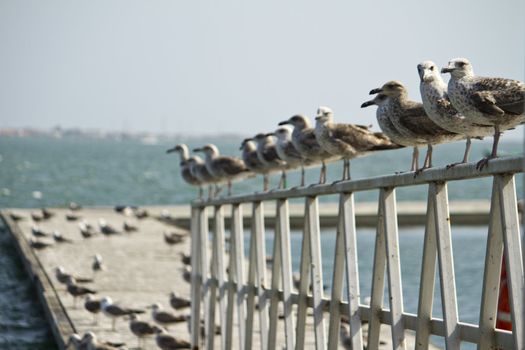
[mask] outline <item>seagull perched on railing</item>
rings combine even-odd
[[[456,110],[452,105],[447,94],[447,85],[443,80],[439,71],[435,63],[431,61],[425,61],[418,64],[417,68],[420,78],[420,91],[424,108],[426,113],[431,120],[444,129],[460,134],[465,135],[467,139],[466,147],[462,161],[458,163],[454,163],[448,166],[449,168],[458,164],[467,163],[471,144],[471,138],[483,138],[481,137],[492,135],[493,131],[493,127],[474,123]]]
[[[271,133],[263,134],[265,133],[260,133],[254,136],[254,140],[256,143],[256,150],[259,161],[263,164],[265,170],[269,173],[275,171],[282,171],[285,169],[286,165],[285,161],[280,158],[277,152],[276,144],[273,138],[273,134]],[[265,177],[264,191],[268,191],[268,176]],[[280,188],[284,185],[284,179],[282,176],[278,187]]]
[[[326,162],[338,159],[323,149],[316,139],[315,135],[315,131],[311,124],[310,120],[306,116],[300,115],[295,115],[285,121],[280,122],[279,125],[291,124],[294,128],[292,134],[292,143],[306,161],[313,163],[321,163],[321,167],[319,183],[323,185],[326,181]]]
[[[344,163],[342,180],[346,180],[350,179],[350,170],[349,165],[350,159],[363,155],[370,152],[383,150],[396,149],[404,147],[394,143],[385,135],[379,132],[373,132],[366,126],[352,124],[334,123],[333,111],[329,107],[321,106],[317,112],[315,134],[318,143],[328,152],[343,159]]]
[[[242,158],[247,168],[251,171],[255,173],[263,175],[263,191],[268,191],[268,176],[271,171],[259,158],[257,154],[257,144],[253,138],[247,138],[242,141],[240,148],[242,151]]]
[[[501,132],[525,122],[525,84],[520,81],[510,79],[491,77],[481,77],[475,76],[470,62],[464,58],[451,59],[447,67],[442,68],[441,73],[450,73],[451,77],[448,84],[448,96],[453,107],[473,123],[486,126],[494,127],[494,139],[491,155],[478,162],[477,166],[480,170],[487,165],[489,160],[497,157],[497,149]]]
[[[377,105],[376,117],[379,126],[385,135],[389,137],[394,142],[401,145],[413,147],[412,160],[410,171],[415,171],[419,169],[418,163],[419,151],[418,146],[422,144],[414,141],[414,139],[407,137],[396,128],[388,116],[387,103],[388,98],[386,95],[379,93],[371,100],[365,102],[360,106],[363,108],[373,105]]]
[[[215,185],[216,194],[218,190],[215,177],[211,175],[207,168],[205,163],[199,156],[193,156],[188,159],[188,163],[190,170],[191,174],[199,181],[201,187],[208,184],[208,197],[210,200],[213,196],[212,185]],[[202,197],[202,191],[198,194]]]
[[[189,147],[185,144],[179,144],[168,150],[167,149],[166,153],[171,153],[175,152],[179,153],[180,157],[180,167],[181,175],[185,182],[191,185],[199,187],[199,198],[201,198],[203,193],[202,189],[201,184],[197,178],[192,174],[190,164],[188,161],[191,158],[189,154]]]
[[[292,134],[291,129],[285,126],[277,129],[273,134],[277,139],[276,146],[277,153],[279,157],[286,162],[286,169],[293,169],[301,167],[301,181],[300,186],[304,186],[305,180],[305,172],[304,168],[305,164],[305,160],[300,153],[293,144],[292,139]],[[284,182],[286,179],[286,170],[283,170]]]
[[[398,131],[408,138],[412,139],[420,145],[427,145],[427,152],[423,167],[417,170],[418,172],[424,169],[432,167],[432,157],[433,145],[459,140],[464,138],[464,136],[441,128],[428,117],[423,107],[422,103],[409,100],[408,96],[408,92],[404,85],[398,81],[389,81],[380,88],[372,89],[369,94],[376,94],[380,93],[387,96],[386,105],[386,113],[389,118]]]
[[[232,181],[245,177],[249,172],[242,160],[238,158],[229,156],[221,156],[217,147],[212,144],[208,144],[202,147],[194,149],[194,152],[205,152],[205,163],[208,170],[219,182],[226,182],[228,186],[228,195],[231,195]]]

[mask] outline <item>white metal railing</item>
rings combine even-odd
[[[341,314],[349,318],[351,349],[378,349],[381,324],[390,325],[394,349],[405,349],[405,330],[416,331],[416,349],[428,349],[430,334],[444,337],[447,349],[459,349],[461,340],[477,344],[479,349],[524,349],[524,274],[514,175],[523,171],[523,157],[492,160],[490,166],[478,172],[473,164],[461,165],[450,169],[440,168],[427,170],[416,177],[411,173],[348,181],[332,184],[228,197],[192,203],[192,323],[191,330],[192,344],[199,347],[202,341],[206,349],[252,348],[253,336],[258,333],[261,349],[275,349],[283,346],[288,349],[305,349],[307,309],[312,308],[316,350],[338,348]],[[447,182],[489,176],[493,178],[491,205],[479,325],[459,322],[454,271],[447,187]],[[396,208],[396,187],[428,184],[428,200],[417,315],[404,312]],[[379,189],[378,223],[375,241],[372,286],[369,306],[360,303],[354,199],[354,192]],[[339,194],[339,209],[330,298],[324,296],[323,285],[318,196]],[[305,198],[304,226],[300,263],[300,283],[297,294],[293,289],[288,202],[289,198]],[[502,258],[504,254],[506,261],[513,332],[495,329]],[[277,201],[271,280],[267,275],[263,201]],[[244,202],[253,205],[249,257],[246,261],[244,253],[244,239],[241,206]],[[436,262],[439,269],[443,319],[432,317]],[[225,250],[225,232],[223,207],[226,203],[232,206],[229,254]],[[277,344],[279,310],[284,312],[284,343]],[[385,282],[388,287],[390,298],[388,310],[383,304]],[[214,336],[217,309],[219,314],[221,335]],[[209,208],[213,208],[214,219],[210,236],[208,222]],[[362,322],[368,322],[368,339],[363,341]],[[258,314],[258,327],[254,326],[254,314]],[[347,285],[345,302],[343,296],[345,278]],[[204,320],[204,335],[200,328],[202,316]],[[225,262],[229,256],[228,269]],[[313,289],[309,295],[310,282]]]

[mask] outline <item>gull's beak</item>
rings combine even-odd
[[[383,91],[382,88],[375,88],[377,89],[373,89],[368,93],[371,95],[381,93]]]
[[[449,73],[455,70],[455,68],[451,66],[446,66],[448,67],[444,67],[441,69],[441,73]]]
[[[322,117],[322,115],[319,115],[314,118],[316,121],[321,119]]]
[[[370,100],[365,102],[361,105],[361,108],[365,108],[367,107],[375,104],[374,101]]]
[[[265,136],[275,136],[275,134],[276,133],[273,132],[265,134]]]
[[[192,152],[202,152],[203,150],[203,148],[196,148],[192,150],[194,151]]]
[[[277,124],[280,126],[290,124],[290,121],[288,120],[284,120],[286,121],[282,121]]]
[[[176,151],[176,147],[172,147],[174,148],[171,148],[167,150],[166,149],[166,153],[171,153]]]

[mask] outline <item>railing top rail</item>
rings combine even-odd
[[[442,167],[429,169],[422,172],[415,178],[413,172],[402,173],[355,180],[344,181],[333,184],[316,185],[308,187],[295,188],[265,192],[217,198],[209,200],[194,200],[191,207],[201,207],[271,200],[335,194],[349,192],[355,192],[371,190],[383,188],[421,185],[433,182],[440,182],[487,177],[497,174],[508,173],[518,173],[523,172],[523,156],[516,157],[509,157],[491,160],[488,166],[482,170],[478,171],[475,163],[463,164],[450,168]]]

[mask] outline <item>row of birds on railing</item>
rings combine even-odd
[[[205,153],[205,160],[195,155],[190,156],[188,147],[181,143],[166,152],[179,152],[181,157],[181,175],[186,182],[200,188],[199,197],[203,196],[203,186],[209,186],[209,196],[217,195],[220,190],[218,185],[226,183],[230,195],[232,181],[244,178],[250,174],[263,174],[263,190],[268,191],[268,174],[275,172],[282,172],[279,188],[286,186],[286,171],[301,168],[301,187],[305,184],[304,167],[321,164],[320,183],[326,183],[326,162],[342,159],[344,163],[342,180],[350,179],[349,160],[376,151],[408,147],[413,147],[411,169],[416,175],[423,170],[432,167],[433,145],[466,139],[466,147],[462,160],[447,167],[452,167],[458,164],[467,163],[472,139],[494,135],[492,154],[476,163],[479,170],[487,166],[490,159],[497,157],[497,149],[501,133],[525,122],[525,84],[520,81],[502,78],[476,76],[469,61],[464,58],[456,58],[440,71],[434,62],[424,61],[417,65],[422,103],[410,100],[405,86],[400,81],[390,81],[370,91],[374,98],[363,103],[360,107],[377,106],[376,117],[382,132],[373,132],[369,126],[334,122],[334,115],[331,109],[323,106],[318,108],[314,127],[305,115],[296,115],[281,123],[275,132],[258,134],[241,142],[242,158],[221,156],[217,147],[211,143],[192,151]],[[419,146],[427,146],[427,151],[423,166],[418,167]],[[452,75],[447,86],[439,72]],[[213,194],[211,185],[216,185]],[[284,125],[292,125],[292,130]]]

